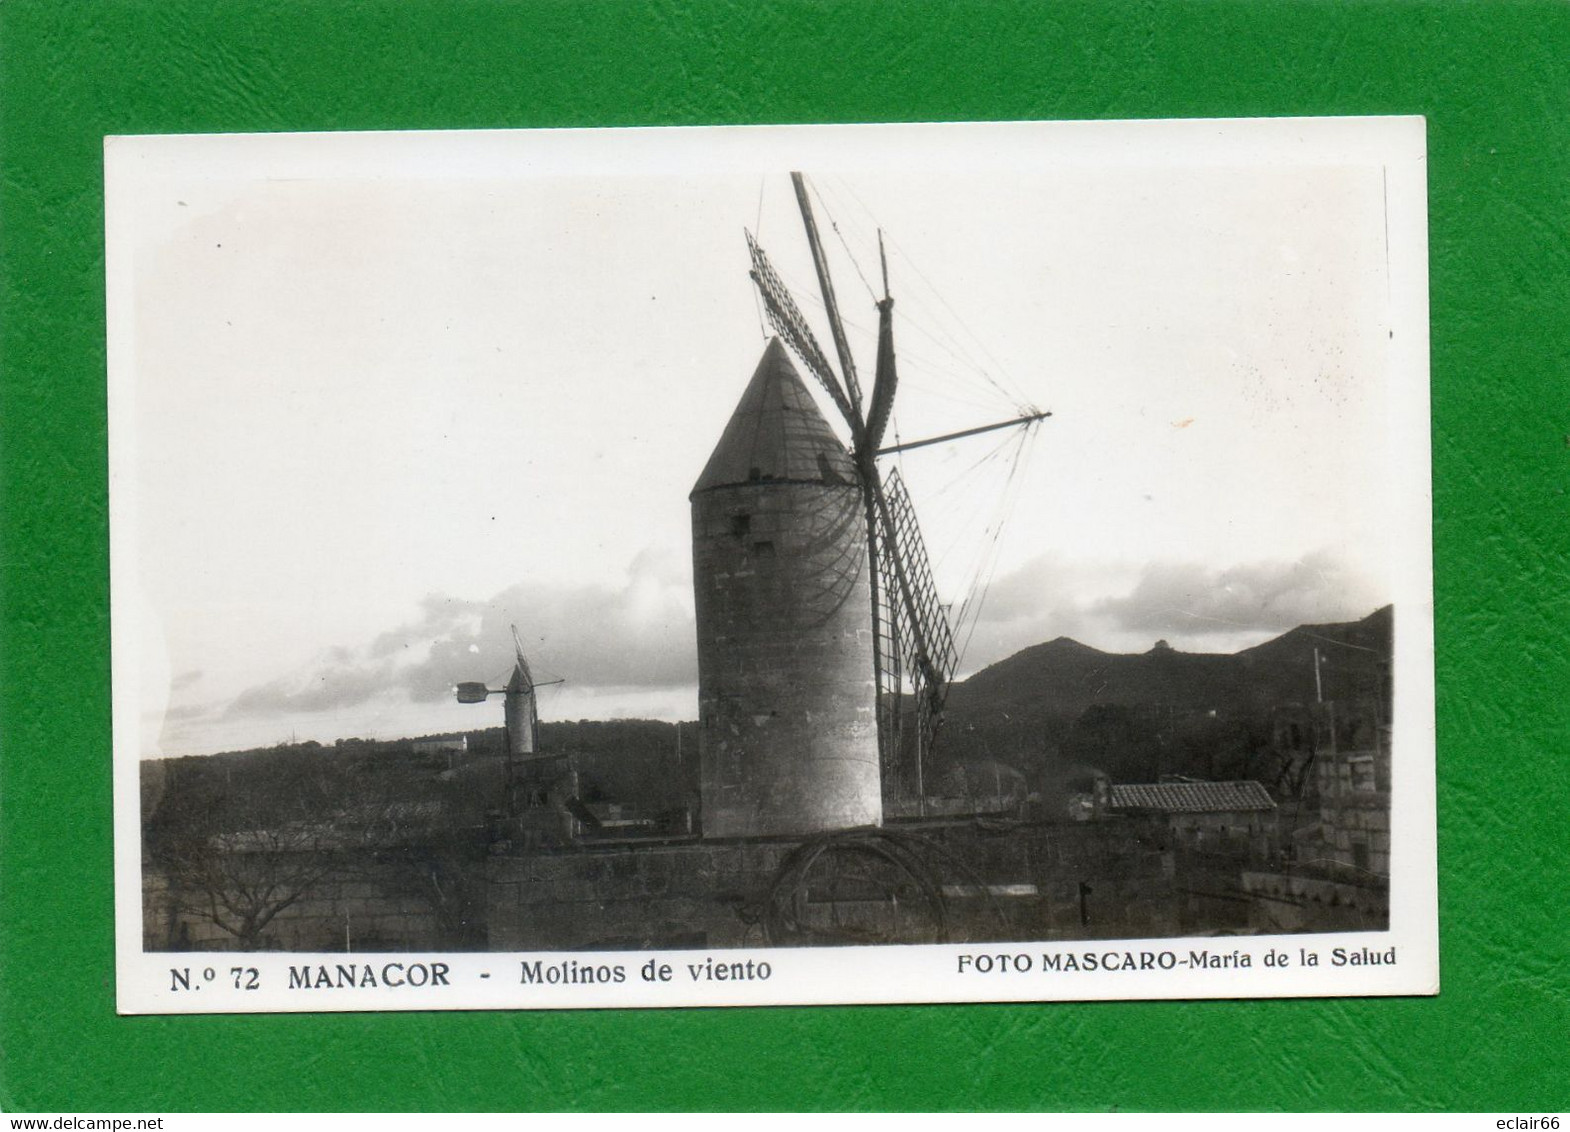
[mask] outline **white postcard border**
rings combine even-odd
[[[122,1013],[561,1008],[1222,998],[1432,994],[1438,991],[1428,359],[1426,167],[1424,122],[1419,118],[801,127],[378,134],[302,135],[106,138],[106,189],[118,1006]],[[1385,169],[1395,366],[1390,391],[1392,489],[1407,507],[1390,543],[1397,548],[1390,931],[1370,933],[808,949],[750,948],[692,952],[398,954],[143,953],[138,777],[144,652],[158,629],[144,614],[135,571],[137,500],[122,488],[136,460],[134,302],[141,202],[169,177],[202,166],[234,177],[383,175],[455,178],[624,172],[680,174],[705,169],[833,165],[844,168],[916,161],[939,145],[948,159],[975,169],[1134,163],[1380,163]],[[534,963],[622,970],[620,982],[535,982],[526,976]],[[706,962],[768,964],[770,977],[720,981],[689,975]],[[341,987],[340,965],[375,984]],[[1395,957],[1392,963],[1336,962],[1345,958]]]

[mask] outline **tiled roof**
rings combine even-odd
[[[858,475],[848,453],[818,409],[778,338],[771,339],[757,368],[696,485],[693,494],[718,487],[765,481],[810,482],[856,484]]]
[[[1263,785],[1256,781],[1241,781],[1111,785],[1109,807],[1114,810],[1139,810],[1172,813],[1193,813],[1274,810],[1276,806]]]

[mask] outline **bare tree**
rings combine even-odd
[[[232,938],[238,951],[266,948],[266,930],[289,908],[317,897],[334,884],[354,879],[375,885],[389,898],[428,908],[443,932],[456,940],[472,940],[484,927],[476,922],[473,862],[485,858],[485,817],[475,782],[444,776],[389,752],[351,756],[314,747],[282,749],[217,760],[194,761],[174,773],[143,830],[148,865],[165,879],[167,908],[179,918],[210,923]]]
[[[170,778],[157,809],[145,819],[144,843],[148,860],[165,876],[169,908],[176,913],[210,922],[234,938],[240,950],[258,949],[268,925],[338,867],[347,840],[335,819],[350,784],[347,764],[313,747],[259,753],[250,757],[185,762]]]
[[[169,903],[178,912],[207,920],[234,937],[239,950],[258,950],[264,931],[278,915],[308,894],[314,886],[334,870],[339,854],[325,842],[323,829],[299,823],[291,827],[259,829],[172,838],[162,843],[155,857],[167,878]]]

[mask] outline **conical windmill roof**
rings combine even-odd
[[[856,484],[855,466],[802,381],[778,337],[770,340],[750,381],[692,493],[696,494],[720,487],[772,481]]]

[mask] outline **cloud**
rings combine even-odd
[[[170,692],[179,692],[188,689],[200,681],[205,673],[200,669],[192,669],[181,673],[170,680]]]
[[[246,689],[228,705],[223,714],[227,718],[320,712],[363,703],[384,692],[394,682],[391,666],[387,664],[366,665],[355,661],[345,649],[334,649],[324,654],[315,674],[299,678],[282,678]]]
[[[962,668],[968,671],[993,663],[1029,646],[1062,636],[1083,640],[1095,638],[1097,626],[1089,609],[1095,598],[1106,593],[1109,585],[1117,586],[1119,573],[1116,569],[1067,563],[1053,556],[1037,556],[1015,570],[996,578],[986,591],[972,633],[967,626],[960,625],[961,643],[968,642]]]
[[[1295,561],[1258,562],[1216,569],[1189,563],[1158,563],[1147,567],[1131,593],[1101,600],[1092,611],[1109,619],[1116,628],[1131,632],[1199,637],[1230,635],[1251,632],[1280,632],[1304,623],[1324,623],[1362,618],[1385,601],[1370,579],[1326,552],[1317,552]]]
[[[1359,619],[1390,600],[1369,578],[1328,552],[1321,551],[1294,561],[1268,561],[1217,567],[1181,562],[1152,562],[1141,567],[1113,562],[1066,562],[1051,556],[1037,557],[992,582],[962,664],[965,671],[974,671],[1028,647],[1062,636],[1110,651],[1144,651],[1159,637],[1193,651],[1235,651],[1302,624]],[[970,631],[961,626],[962,642]]]
[[[480,602],[431,594],[421,602],[417,616],[359,646],[328,649],[300,672],[248,688],[227,705],[225,717],[321,713],[364,704],[379,698],[432,704],[450,699],[454,683],[466,680],[504,681],[513,666],[512,626],[516,623],[536,680],[563,677],[579,692],[622,690],[649,691],[684,687],[696,683],[696,653],[691,579],[687,566],[669,556],[646,551],[633,560],[621,587],[533,583],[514,586]]]
[[[536,680],[565,678],[564,693],[584,712],[613,703],[668,703],[673,692],[687,693],[697,682],[693,603],[689,564],[673,555],[645,552],[631,561],[621,585],[521,583],[480,602],[434,594],[424,599],[409,620],[358,645],[329,648],[298,672],[249,687],[226,705],[220,718],[233,721],[325,714],[355,708],[436,705],[449,702],[455,682],[480,679],[498,687],[514,664],[511,625],[517,625]],[[1192,651],[1234,651],[1301,624],[1356,619],[1388,601],[1368,579],[1330,553],[1319,552],[1295,561],[1243,563],[1218,568],[1174,561],[1144,564],[1072,562],[1040,556],[993,581],[974,627],[961,626],[961,642],[969,641],[961,669],[971,672],[1034,645],[1063,635],[1109,651],[1144,651],[1158,637]]]

